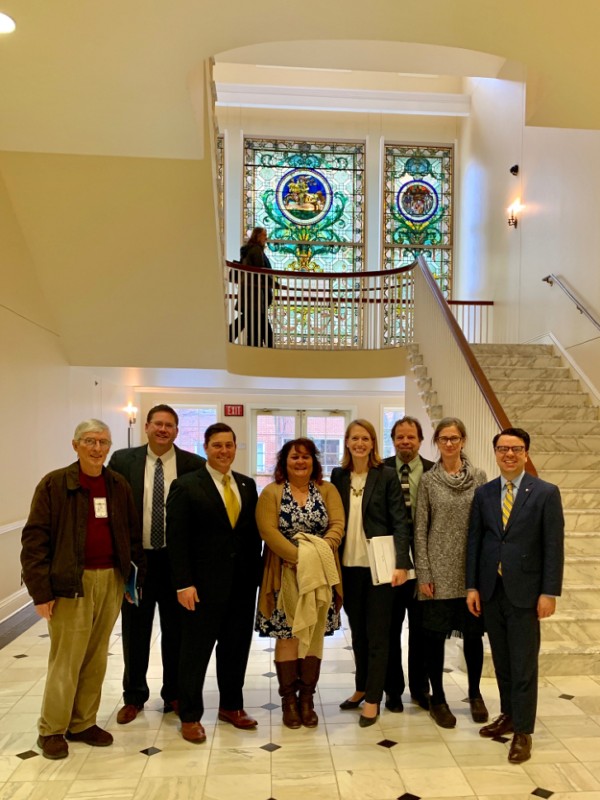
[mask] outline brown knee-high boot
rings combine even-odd
[[[282,699],[282,710],[283,714],[282,719],[284,725],[289,728],[295,729],[300,728],[302,724],[302,720],[299,713],[297,693],[298,685],[298,660],[289,661],[275,662],[279,685],[279,693]]]
[[[313,697],[320,674],[321,660],[315,656],[309,656],[299,660],[299,693],[300,713],[302,724],[307,727],[311,728],[318,726],[318,717],[314,710],[314,706]]]

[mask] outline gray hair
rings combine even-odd
[[[98,433],[105,431],[107,431],[109,440],[111,437],[111,433],[107,424],[100,420],[91,418],[93,419],[85,420],[79,423],[76,428],[73,437],[74,441],[80,441],[86,434],[91,432]]]

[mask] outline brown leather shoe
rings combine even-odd
[[[165,701],[164,704],[163,713],[169,713],[173,712],[177,716],[179,716],[179,700],[173,700],[171,701]]]
[[[184,739],[193,743],[198,744],[206,741],[206,734],[202,724],[198,721],[193,722],[182,722],[181,732]]]
[[[429,713],[438,726],[445,728],[454,728],[456,725],[456,719],[445,702],[441,704],[430,704]]]
[[[77,733],[66,732],[66,738],[70,741],[81,742],[92,746],[103,747],[112,745],[113,741],[113,736],[108,732],[102,729],[98,725],[94,725],[82,731]]]
[[[125,704],[119,711],[116,718],[118,724],[127,724],[136,719],[137,716],[144,707],[143,705]]]
[[[504,734],[513,732],[513,722],[511,717],[506,714],[501,714],[491,723],[481,728],[479,731],[480,736],[487,738],[493,738],[505,735]]]
[[[487,722],[489,718],[489,713],[482,698],[478,697],[479,698],[470,698],[469,701],[471,711],[471,715],[474,722],[479,723]]]
[[[519,764],[531,759],[532,740],[532,736],[529,734],[515,733],[511,745],[508,757],[509,763]]]
[[[42,750],[42,754],[45,758],[55,760],[66,758],[68,755],[68,745],[63,735],[60,734],[43,736],[39,734],[37,741],[37,745]]]
[[[235,710],[233,711],[219,708],[218,715],[218,719],[221,721],[227,722],[240,729],[249,730],[257,727],[258,722],[247,714],[244,709]]]

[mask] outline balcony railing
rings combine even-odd
[[[244,345],[309,350],[378,350],[398,347],[413,342],[414,286],[413,272],[415,264],[392,270],[354,273],[325,273],[278,271],[246,266],[233,262],[226,262],[225,277],[225,295],[230,341]],[[488,341],[492,303],[488,301],[454,301],[453,310],[468,340],[479,343]]]

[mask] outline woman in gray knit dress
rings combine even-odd
[[[443,687],[444,652],[446,638],[454,633],[464,638],[464,654],[468,672],[469,698],[472,717],[477,722],[487,722],[488,715],[479,687],[483,661],[483,625],[481,619],[469,614],[466,605],[465,571],[469,516],[475,489],[487,481],[485,473],[471,464],[463,451],[466,439],[465,425],[457,418],[444,418],[436,425],[433,440],[440,452],[440,458],[431,470],[423,474],[418,489],[414,526],[416,574],[419,587],[419,599],[424,601],[423,624],[425,635],[426,664],[431,685],[430,714],[437,724],[447,729],[456,726],[456,719],[447,705]]]

